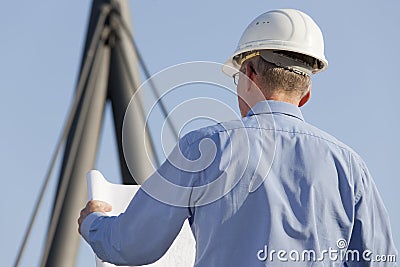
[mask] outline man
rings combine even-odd
[[[204,128],[190,133],[181,139],[167,161],[144,183],[124,214],[117,217],[105,217],[103,213],[112,210],[109,204],[99,201],[90,201],[82,211],[79,220],[80,232],[100,258],[113,263],[127,265],[138,265],[154,262],[163,255],[179,232],[184,221],[188,218],[196,241],[196,266],[367,266],[378,265],[375,256],[392,256],[391,260],[381,266],[394,266],[394,258],[397,254],[392,237],[388,216],[377,190],[364,162],[354,151],[328,134],[304,122],[299,108],[309,100],[311,89],[310,75],[327,68],[322,34],[319,28],[309,16],[297,10],[283,9],[264,13],[251,22],[243,34],[236,51],[224,67],[224,72],[234,77],[236,83],[242,120],[227,122]],[[170,190],[162,181],[167,181],[177,186]]]

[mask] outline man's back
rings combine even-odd
[[[282,102],[269,101],[270,109],[265,101],[258,103],[252,110],[250,115],[243,119],[243,127],[238,127],[238,122],[229,122],[219,126],[201,130],[192,134],[195,142],[203,138],[210,138],[218,145],[222,155],[217,169],[211,165],[203,177],[215,178],[212,172],[224,171],[223,163],[230,156],[229,165],[234,166],[234,171],[230,172],[227,179],[237,179],[237,184],[225,196],[209,204],[194,208],[193,215],[190,219],[197,242],[196,266],[275,266],[292,265],[297,261],[300,266],[309,265],[304,262],[314,262],[315,266],[331,266],[333,261],[341,262],[347,259],[357,261],[357,254],[347,250],[359,249],[359,261],[362,261],[363,250],[370,249],[373,255],[395,253],[394,245],[387,227],[388,218],[380,198],[364,164],[358,155],[346,146],[329,135],[304,122],[299,109],[293,105]],[[231,152],[246,146],[246,137],[249,145],[250,161],[246,156],[246,152],[232,155]],[[193,203],[202,201],[204,194]]]
[[[304,122],[299,109],[291,104],[273,101],[262,101],[255,105],[244,119],[215,125],[192,132],[182,138],[167,160],[141,187],[124,213],[117,217],[105,217],[99,212],[90,213],[82,224],[82,233],[98,256],[103,260],[123,265],[140,265],[153,262],[162,256],[172,243],[185,220],[189,219],[196,242],[196,267],[225,266],[294,266],[331,266],[345,262],[349,266],[365,266],[382,255],[389,261],[378,266],[394,266],[396,252],[391,235],[388,216],[374,184],[364,164],[357,154],[329,135]]]

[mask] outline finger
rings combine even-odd
[[[86,215],[86,208],[85,208],[80,211],[80,215],[81,217],[85,215]]]
[[[80,225],[87,216],[87,214],[83,211],[85,210],[82,210],[80,216],[77,221],[78,221],[78,225],[79,223]]]
[[[98,201],[101,206],[104,210],[108,212],[112,210],[112,208],[111,204],[108,203],[103,201]]]
[[[108,212],[112,211],[112,205],[108,203],[104,202],[105,204],[105,210]]]
[[[88,205],[88,209],[87,209],[89,213],[96,212],[108,212],[112,210],[112,206],[108,203],[103,201],[97,200],[91,200],[93,201],[89,201],[87,205]]]
[[[81,234],[81,226],[82,220],[81,222],[79,217],[78,222],[78,233]]]

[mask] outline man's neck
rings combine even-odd
[[[274,92],[276,93],[271,94],[267,96],[266,95],[266,100],[271,100],[285,102],[298,106],[299,104],[299,100],[289,96],[283,93],[278,93]]]

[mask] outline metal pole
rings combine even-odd
[[[74,266],[80,239],[77,230],[76,219],[85,202],[87,193],[86,188],[85,175],[87,171],[93,168],[95,162],[99,137],[103,118],[103,115],[107,92],[107,80],[109,53],[106,48],[101,52],[105,54],[100,58],[99,67],[94,75],[91,77],[80,108],[80,112],[77,116],[74,125],[74,129],[69,136],[69,144],[66,148],[63,167],[60,177],[59,187],[49,231],[49,238],[53,237],[50,248],[48,254],[48,258],[47,263],[43,262],[42,266]],[[55,227],[55,231],[51,229]],[[46,262],[46,254],[44,259]]]
[[[107,85],[109,69],[110,51],[103,41],[99,41],[95,56],[87,53],[91,51],[85,51],[82,61],[89,57],[94,56],[95,60],[85,85],[78,109],[69,135],[65,150],[63,162],[61,170],[57,194],[47,237],[46,246],[43,254],[41,266],[45,266],[70,267],[75,265],[79,244],[80,238],[78,234],[76,220],[80,210],[83,206],[85,202],[87,193],[85,175],[87,171],[93,168],[95,162],[99,137],[103,119],[103,115],[107,94]],[[86,44],[91,43],[93,36],[96,30],[94,25],[98,25],[97,20],[102,17],[100,15],[104,2],[95,0],[93,3],[91,19]],[[86,49],[90,46],[86,45]]]
[[[141,183],[154,171],[148,157],[152,158],[151,141],[147,133],[142,131],[144,127],[143,111],[132,115],[135,129],[130,129],[130,134],[124,148],[134,154],[133,175],[137,180],[133,182],[122,152],[122,127],[124,115],[133,93],[139,85],[139,76],[137,68],[137,59],[126,34],[115,22],[123,20],[128,26],[130,22],[129,8],[127,0],[93,0],[92,8],[84,53],[83,53],[80,77],[85,73],[84,62],[89,58],[95,57],[86,82],[79,79],[79,87],[83,85],[83,91],[75,117],[69,133],[60,174],[58,189],[43,256],[41,266],[71,267],[75,265],[80,239],[77,230],[76,220],[79,215],[80,209],[84,206],[87,193],[85,175],[88,170],[93,169],[95,163],[104,110],[107,97],[111,100],[113,108],[115,128],[117,137],[121,166],[121,171],[124,183]],[[103,38],[96,39],[98,34],[99,26]],[[93,55],[93,42],[97,42],[97,48]],[[118,20],[113,20],[112,16],[120,16]]]

